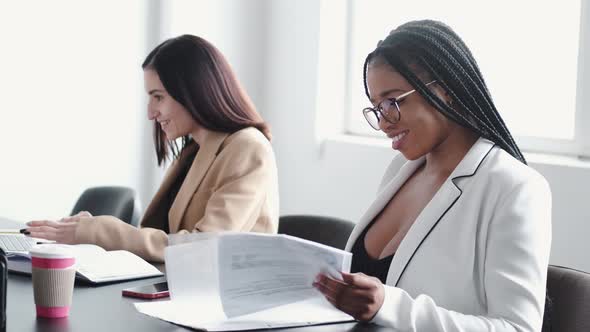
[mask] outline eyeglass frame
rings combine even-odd
[[[378,126],[378,124],[382,118],[388,122],[392,124],[398,123],[401,119],[401,111],[400,107],[398,103],[408,96],[417,91],[415,88],[411,90],[403,93],[397,97],[385,98],[374,107],[369,107],[363,108],[362,112],[364,117],[372,128],[378,131],[381,130]],[[397,111],[397,120],[392,120],[385,116],[382,110],[381,105],[384,101],[390,101]],[[377,128],[374,127],[368,117],[369,112],[372,112],[377,119]],[[437,80],[433,80],[430,82],[424,85],[428,86],[433,83],[437,82]]]

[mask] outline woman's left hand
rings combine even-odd
[[[80,218],[93,216],[89,212],[83,211],[75,215],[63,218],[58,221],[46,220],[41,220],[31,221],[27,223],[26,233],[28,236],[50,240],[65,244],[75,244],[75,234]]]
[[[374,277],[368,276],[362,273],[356,273],[352,274],[341,272],[343,280],[337,280],[323,274],[319,274],[313,284],[326,298],[330,302],[337,308],[360,321],[370,321],[376,314],[383,304],[384,298],[384,287],[380,280]]]

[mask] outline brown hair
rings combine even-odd
[[[271,137],[269,127],[259,114],[245,91],[239,83],[231,67],[221,52],[210,43],[202,38],[191,35],[184,35],[169,39],[157,46],[146,58],[142,65],[143,70],[151,69],[156,71],[164,87],[172,98],[186,108],[196,122],[208,130],[230,133],[249,127],[254,127],[260,130],[269,141]],[[169,157],[170,149],[175,159],[191,139],[187,136],[182,137],[182,146],[179,151],[175,141],[166,142],[164,133],[159,123],[154,122],[154,141],[159,166]]]

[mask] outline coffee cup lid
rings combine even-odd
[[[74,254],[71,248],[71,246],[63,244],[39,244],[32,247],[29,252],[31,257],[45,258],[49,259],[64,258],[74,258]]]

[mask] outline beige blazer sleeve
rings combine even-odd
[[[102,247],[106,250],[127,250],[149,261],[156,262],[164,262],[164,257],[163,252],[168,243],[168,236],[164,231],[153,228],[137,228],[128,224],[113,216],[99,216],[95,217],[82,218],[76,230],[75,239],[75,243],[90,243],[98,245]]]
[[[187,233],[195,231],[250,231],[276,233],[278,222],[278,182],[275,159],[270,143],[255,129],[249,127],[231,135],[219,135],[206,145],[202,145],[169,211],[169,225],[170,233]],[[149,261],[160,262],[164,260],[164,249],[168,243],[168,234],[161,230],[149,227],[136,228],[112,216],[99,216],[81,219],[75,235],[75,243],[94,243],[108,250],[128,250]]]

